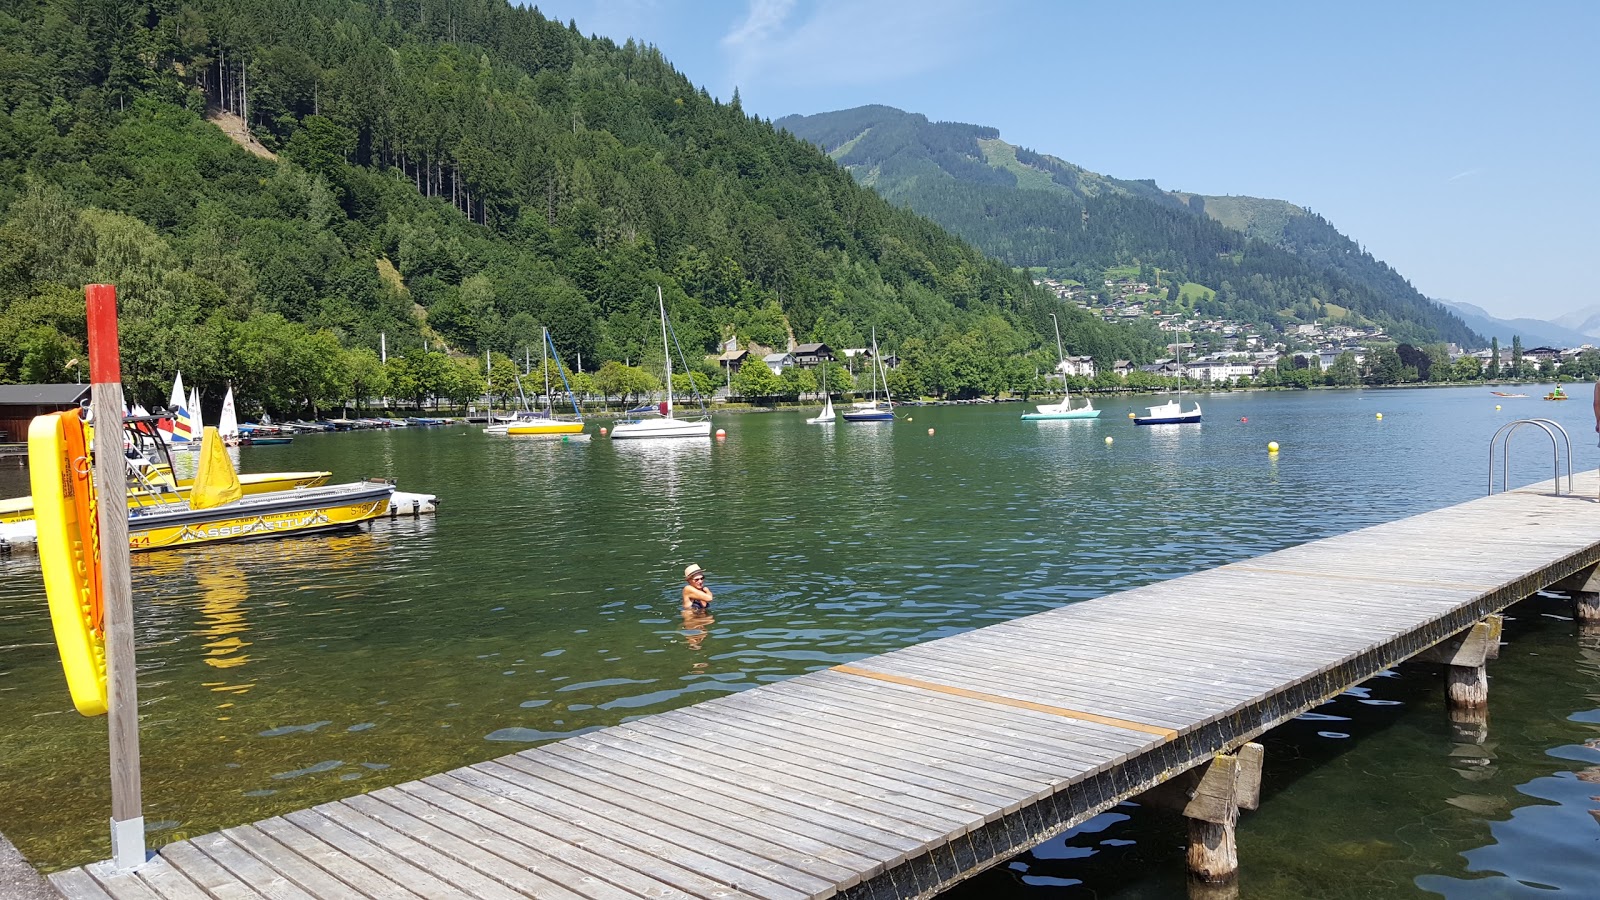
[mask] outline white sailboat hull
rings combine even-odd
[[[1145,416],[1137,416],[1134,420],[1136,425],[1177,424],[1194,423],[1202,421],[1202,410],[1197,402],[1192,410],[1183,411],[1181,401],[1173,401],[1165,404],[1149,407]]]
[[[1021,418],[1025,420],[1084,419],[1099,418],[1100,410],[1095,409],[1091,402],[1086,402],[1085,406],[1074,409],[1070,405],[1070,399],[1064,397],[1061,402],[1054,404],[1039,404],[1035,413],[1024,414]]]
[[[614,439],[704,438],[711,436],[711,423],[709,419],[687,420],[663,417],[659,418],[617,422],[609,435]]]

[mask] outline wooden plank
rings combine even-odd
[[[636,739],[637,732],[630,726],[587,734],[567,742],[571,746],[590,749],[598,755],[662,769],[664,777],[682,778],[733,797],[750,800],[768,808],[771,815],[793,817],[844,832],[886,849],[878,857],[891,867],[938,835],[921,826],[911,827],[901,820],[888,819],[870,810],[835,797],[821,796],[799,791],[778,775],[753,779],[718,766],[707,766],[671,748]]]
[[[53,873],[47,877],[48,882],[68,900],[122,900],[122,895],[114,897],[83,868],[79,868]],[[127,894],[128,900],[134,900],[135,895]]]
[[[562,823],[532,814],[518,815],[517,803],[489,792],[468,790],[447,773],[397,787],[401,793],[452,815],[451,819],[438,821],[439,826],[462,837],[469,837],[484,848],[511,861],[537,867],[539,874],[584,897],[597,898],[609,896],[682,896],[684,892],[649,873],[636,872],[601,853],[597,853],[581,845],[582,835],[562,835]],[[661,862],[662,870],[671,868],[671,863]]]
[[[430,873],[406,860],[392,854],[361,836],[328,819],[321,811],[321,806],[312,809],[288,813],[283,818],[307,834],[336,849],[347,858],[358,861],[372,870],[405,887],[410,891],[430,897],[447,895],[451,892],[449,887]]]
[[[735,725],[741,732],[778,738],[796,755],[795,763],[829,778],[848,777],[839,770],[852,770],[892,780],[897,791],[911,784],[938,795],[988,802],[1004,799],[1019,790],[1035,791],[1041,781],[1036,774],[1013,774],[1000,769],[951,774],[946,762],[962,763],[972,756],[940,745],[936,734],[919,735],[921,728],[888,713],[869,728],[822,703],[805,703],[791,691],[768,694],[759,707],[746,707]],[[724,727],[728,722],[690,708],[672,722],[656,720],[648,724],[669,728],[678,723],[708,732],[721,731],[737,746],[738,735]],[[857,759],[869,762],[871,767],[854,767]]]
[[[384,807],[377,803],[363,804],[355,802],[364,798],[357,797],[347,801],[325,804],[317,809],[340,825],[359,822],[367,837],[397,856],[410,860],[475,900],[513,900],[526,896],[457,861],[394,827],[388,822],[368,814],[371,809]],[[359,820],[351,819],[352,814],[360,816]]]
[[[669,885],[689,896],[757,896],[797,900],[810,894],[788,887],[757,870],[757,864],[745,869],[738,863],[749,863],[753,855],[737,847],[723,848],[731,859],[708,857],[702,848],[672,841],[662,828],[643,830],[606,818],[602,802],[580,798],[553,798],[536,787],[551,788],[514,769],[495,766],[493,762],[451,771],[429,783],[471,802],[487,796],[501,798],[539,815],[533,819],[519,809],[510,809],[511,818],[558,832],[569,843],[614,867],[613,883],[650,897]]]
[[[571,868],[560,862],[529,852],[529,848],[482,825],[430,804],[397,787],[389,787],[358,797],[350,798],[345,803],[375,821],[381,822],[461,864],[485,875],[521,894],[554,900],[573,900],[584,897],[575,891],[579,886],[599,882],[595,877]]]
[[[180,841],[164,845],[160,851],[162,857],[216,900],[271,900],[270,896],[259,893],[239,880],[196,848],[191,841]]]
[[[652,802],[665,809],[681,809],[697,815],[700,809],[728,810],[727,825],[747,833],[753,833],[803,854],[808,854],[869,879],[878,874],[897,851],[827,826],[815,825],[808,820],[724,794],[716,794],[711,798],[690,783],[672,778],[660,778],[659,773],[594,753],[575,753],[559,745],[548,745],[536,756],[528,752],[500,758],[498,762],[535,774],[545,765],[613,785],[645,802]],[[849,875],[837,887],[851,887]]]
[[[633,813],[633,808],[615,801],[616,793],[579,778],[563,777],[560,782],[529,774],[522,769],[490,760],[464,771],[480,773],[516,787],[520,795],[537,795],[542,800],[569,804],[607,817],[607,829],[625,837],[634,829],[671,843],[668,851],[676,864],[716,879],[724,872],[731,883],[752,891],[754,885],[740,873],[747,872],[774,883],[791,887],[804,896],[835,893],[836,879],[816,876],[804,867],[790,862],[797,854],[785,852],[757,838],[731,831],[724,835],[711,866],[700,866],[694,861],[706,855],[707,841],[699,834],[679,825],[684,816],[672,816],[668,810],[655,810],[659,819],[643,819]]]
[[[702,813],[704,797],[691,789],[671,791],[673,783],[657,784],[655,774],[639,768],[614,764],[608,769],[593,758],[580,754],[570,759],[552,747],[549,752],[532,755],[517,754],[494,761],[539,777],[553,770],[587,782],[590,792],[614,789],[615,802],[646,820],[666,816],[710,841],[725,842],[736,837],[755,838],[766,841],[771,850],[758,850],[770,858],[804,869],[842,889],[855,884],[851,879],[878,864],[875,858],[829,841],[835,832],[816,829],[793,819],[776,826],[760,818],[766,810],[723,797],[715,808]]]
[[[313,896],[280,873],[231,842],[225,835],[218,833],[195,838],[189,841],[190,845],[257,891],[278,900],[314,900]]]
[[[878,690],[854,695],[816,683],[795,686],[773,701],[800,714],[839,711],[834,719],[862,729],[892,713],[913,717],[914,729],[906,728],[912,737],[953,754],[959,753],[956,763],[991,759],[996,769],[1012,776],[1051,780],[1098,765],[1091,755],[1035,733],[1025,733],[1015,728],[1013,723],[956,713],[952,704],[906,702],[908,698],[888,695],[888,691]]]
[[[378,900],[414,900],[418,895],[359,861],[336,851],[334,847],[320,841],[285,818],[275,817],[255,823],[255,828],[275,841],[334,876],[348,888],[350,895]]]
[[[278,842],[254,826],[248,825],[227,829],[221,833],[238,846],[269,865],[313,896],[326,897],[357,894],[356,890],[330,873],[320,868],[290,848]]]
[[[195,883],[178,871],[159,854],[139,869],[138,876],[142,882],[150,887],[165,900],[211,900]]]
[[[768,783],[780,782],[799,797],[830,798],[870,813],[900,831],[921,833],[927,841],[954,831],[959,834],[984,824],[983,804],[951,798],[947,804],[930,798],[910,784],[895,784],[866,771],[867,766],[838,767],[839,778],[830,778],[827,772],[818,770],[824,763],[787,751],[779,741],[749,741],[754,750],[745,753],[730,743],[699,739],[687,734],[669,730],[654,722],[633,723],[641,740],[663,749],[717,760],[718,767],[732,773],[764,773]],[[754,733],[745,729],[744,734],[754,739]]]
[[[882,701],[914,712],[919,718],[1004,741],[1006,745],[1042,761],[1059,759],[1062,772],[1080,766],[1091,774],[1133,752],[1160,742],[1148,736],[1079,724],[1068,727],[1058,717],[920,691],[916,689],[879,683],[863,686],[860,679],[844,676],[821,678],[808,675],[805,690],[824,696],[834,696],[861,706]]]

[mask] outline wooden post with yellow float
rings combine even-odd
[[[29,429],[30,476],[38,535],[38,550],[56,639],[73,704],[85,716],[108,715],[112,801],[110,870],[127,871],[145,863],[146,850],[141,791],[137,692],[122,420],[124,404],[120,375],[115,286],[99,284],[86,287],[87,316],[92,390],[87,422],[82,409],[36,417]]]

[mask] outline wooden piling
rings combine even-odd
[[[1578,592],[1574,594],[1575,618],[1581,625],[1600,625],[1600,593],[1584,592]]]
[[[1448,705],[1454,721],[1458,711],[1486,710],[1488,702],[1487,660],[1497,657],[1503,621],[1500,615],[1491,615],[1465,630],[1447,639],[1418,655],[1419,659],[1443,663],[1447,665]],[[1459,717],[1470,723],[1475,719],[1471,716],[1464,715]]]
[[[1207,763],[1195,767],[1140,795],[1138,801],[1147,805],[1181,811],[1187,820],[1189,836],[1187,863],[1192,884],[1213,885],[1233,883],[1238,873],[1236,826],[1240,809],[1254,809],[1258,807],[1264,749],[1258,743],[1246,743],[1233,754],[1219,754]],[[1213,894],[1195,887],[1191,893]]]
[[[123,445],[124,398],[121,384],[115,286],[97,283],[86,287],[87,316],[92,392],[94,479],[98,505],[98,523],[107,654],[108,716],[112,794],[112,868],[124,872],[145,861],[145,838],[143,818],[134,633],[127,511],[127,491]]]

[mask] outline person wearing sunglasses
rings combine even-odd
[[[682,608],[687,611],[692,610],[708,611],[713,599],[713,594],[705,585],[705,571],[697,564],[690,563],[684,571],[685,585],[682,591]]]

